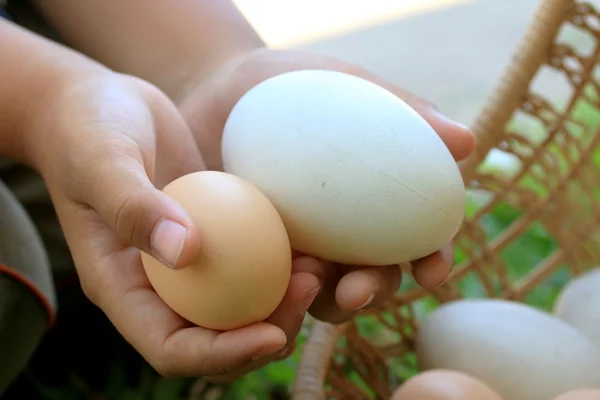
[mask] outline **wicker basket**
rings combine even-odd
[[[428,310],[440,303],[466,296],[499,297],[535,304],[535,295],[556,291],[565,281],[600,262],[600,117],[589,119],[589,115],[600,116],[600,12],[589,3],[572,0],[542,0],[529,27],[504,75],[472,127],[479,140],[474,154],[460,165],[473,204],[455,241],[457,263],[447,283],[428,293],[407,279],[394,299],[383,307],[357,315],[352,322],[336,326],[315,321],[308,342],[304,345],[293,396],[297,400],[338,399],[388,399],[393,391],[416,367],[414,344],[416,321]],[[518,269],[506,261],[504,255],[512,246],[522,245],[532,230],[547,238],[549,251],[543,257],[524,259]],[[484,229],[484,220],[499,207],[509,208],[514,215],[506,225],[494,232]],[[490,158],[499,156],[510,160],[512,168],[496,172],[488,167]],[[542,79],[554,79],[553,90],[563,84],[565,93],[545,93],[537,87]],[[377,327],[368,333],[364,326]]]

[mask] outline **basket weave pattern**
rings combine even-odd
[[[414,341],[418,318],[438,304],[467,296],[498,297],[536,304],[536,298],[553,295],[568,278],[600,263],[600,10],[585,2],[570,0],[543,0],[500,81],[472,126],[478,141],[474,154],[460,166],[471,201],[464,223],[455,241],[457,263],[448,281],[437,289],[427,292],[410,281],[407,273],[401,291],[384,307],[359,314],[352,322],[337,326],[316,322],[304,347],[294,392],[294,399],[388,399],[410,369],[415,368]],[[527,235],[542,236],[549,249],[543,258],[524,258],[518,267],[506,262],[504,255],[514,246],[527,245]],[[482,222],[498,207],[504,207],[514,218],[499,230],[490,232]],[[563,86],[566,92],[560,94],[546,93],[535,84],[548,73],[554,87]],[[508,160],[511,167],[496,171],[489,167],[492,157]]]

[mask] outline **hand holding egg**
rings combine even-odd
[[[141,261],[140,251],[151,254],[178,271],[162,266],[166,271],[188,273],[185,268],[200,256],[211,237],[200,232],[193,219],[178,202],[160,190],[165,183],[205,168],[203,160],[187,127],[177,109],[160,91],[138,81],[113,75],[87,81],[75,90],[60,91],[59,104],[49,103],[50,110],[45,127],[53,139],[39,146],[44,149],[44,173],[85,294],[109,319],[123,337],[161,374],[167,376],[209,376],[241,373],[258,357],[276,357],[291,337],[293,341],[302,321],[302,310],[308,306],[312,290],[319,286],[317,278],[309,274],[294,273],[289,279],[289,251],[281,253],[286,256],[283,272],[284,287],[273,291],[274,299],[264,298],[265,302],[279,303],[266,321],[222,333],[194,325],[174,312],[153,289]],[[74,148],[65,155],[65,145]]]
[[[171,271],[149,255],[142,256],[146,272],[155,290],[172,309],[191,322],[208,329],[229,330],[265,320],[282,300],[291,271],[291,247],[310,256],[334,262],[375,267],[400,264],[430,255],[452,239],[461,224],[465,208],[464,183],[451,153],[429,124],[404,102],[388,91],[363,79],[331,71],[309,70],[283,74],[264,81],[245,94],[234,107],[225,126],[222,147],[224,169],[234,175],[212,172],[199,173],[180,178],[163,189],[192,216],[204,239],[200,257],[182,271]],[[429,155],[423,163],[423,154]]]
[[[211,169],[219,169],[220,139],[224,124],[232,108],[244,93],[262,81],[290,69],[325,68],[361,74],[354,66],[308,54],[262,51],[234,68],[230,65],[215,66],[215,73],[190,90],[191,96],[175,106],[158,88],[118,75],[85,82],[82,88],[61,94],[59,104],[49,102],[48,115],[44,130],[54,134],[39,136],[44,142],[38,146],[45,155],[40,162],[79,275],[84,292],[107,316],[127,341],[160,373],[167,376],[201,376],[229,380],[285,354],[292,348],[306,309],[312,303],[312,313],[329,320],[348,318],[353,313],[341,311],[358,307],[370,298],[374,304],[387,299],[397,287],[401,271],[384,267],[362,271],[347,267],[332,267],[321,264],[311,257],[298,257],[293,260],[287,289],[280,302],[266,320],[223,332],[199,327],[176,313],[156,293],[141,262],[140,250],[157,257],[186,276],[194,273],[184,270],[202,254],[206,237],[200,235],[191,216],[175,201],[159,189],[176,178],[205,169],[204,159],[208,159]],[[456,159],[468,156],[474,140],[467,130],[445,119],[430,107],[388,84],[381,82],[420,111],[438,132]],[[279,287],[266,300],[267,307],[240,324],[263,318],[281,295]],[[441,281],[449,268],[446,262],[434,280]],[[227,323],[235,327],[233,316],[229,314]],[[65,144],[74,149],[65,157]],[[155,267],[153,280],[162,273]],[[318,302],[312,302],[320,286]],[[211,311],[210,305],[204,304],[202,309]],[[195,317],[181,309],[191,320]]]
[[[222,154],[224,170],[252,182],[273,202],[285,224],[294,250],[332,263],[333,276],[360,270],[349,265],[362,266],[363,282],[341,279],[335,298],[340,306],[347,303],[346,310],[354,310],[379,303],[398,287],[399,279],[383,281],[379,271],[396,269],[399,278],[398,264],[423,259],[422,266],[426,266],[436,251],[448,245],[461,224],[465,208],[464,184],[452,154],[431,126],[407,104],[387,90],[368,81],[351,75],[321,70],[305,70],[282,74],[266,80],[250,90],[236,103],[224,127]],[[440,277],[414,274],[420,283],[433,286],[441,282]],[[361,302],[347,302],[343,289],[349,293],[366,292]],[[378,286],[392,288],[377,297]]]
[[[222,170],[221,141],[223,131],[232,110],[245,94],[267,80],[290,72],[314,69],[335,71],[361,78],[385,89],[403,101],[417,112],[436,132],[456,161],[463,159],[471,153],[474,145],[473,135],[464,127],[443,116],[430,104],[419,98],[359,67],[334,59],[313,54],[290,51],[277,51],[262,49],[250,53],[213,75],[207,83],[193,90],[182,106],[183,114],[194,132],[198,144],[210,169]],[[331,322],[342,322],[354,315],[355,309],[377,306],[388,300],[397,289],[401,278],[401,271],[395,266],[366,267],[359,265],[337,264],[325,261],[318,263],[310,257],[303,257],[294,263],[295,271],[308,273],[318,278],[322,289],[308,311],[316,318]],[[452,246],[448,242],[441,249],[434,249],[432,253],[412,263],[413,273],[418,283],[426,287],[433,287],[443,282],[449,273],[453,260]],[[421,154],[423,163],[430,159],[429,154]],[[301,173],[312,163],[308,161],[297,173]],[[375,132],[368,129],[364,134],[369,137]],[[397,160],[402,163],[403,155],[397,154]],[[269,165],[269,171],[278,166]]]
[[[266,197],[252,185],[232,175],[213,171],[203,171],[184,176],[172,182],[164,188],[163,192],[179,203],[193,219],[202,239],[200,254],[193,263],[180,270],[170,269],[146,253],[141,254],[146,273],[153,287],[161,298],[177,313],[198,326],[219,331],[231,330],[266,320],[279,305],[287,289],[291,274],[291,249],[285,228],[275,209]]]
[[[291,274],[291,246],[309,255],[341,263],[355,263],[375,267],[394,265],[427,256],[452,239],[464,216],[464,186],[457,166],[446,146],[428,124],[404,102],[384,89],[365,80],[331,71],[302,71],[276,76],[251,89],[236,105],[226,124],[223,145],[225,170],[236,175],[211,171],[189,174],[170,183],[162,190],[191,215],[203,241],[199,256],[182,270],[171,270],[147,253],[141,255],[145,270],[154,289],[173,310],[190,322],[204,328],[223,331],[236,329],[264,321],[274,312],[285,294]],[[428,163],[418,162],[424,152],[430,155]],[[323,179],[330,181],[331,189],[323,191]],[[312,160],[312,169],[300,168],[308,160]],[[262,119],[260,110],[270,110],[270,116]],[[378,132],[370,135],[364,133],[380,125]],[[397,153],[403,154],[404,164],[397,162]],[[268,125],[273,117],[283,125]],[[370,160],[378,160],[375,167]]]

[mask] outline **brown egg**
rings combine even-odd
[[[576,390],[570,391],[559,396],[553,400],[600,400],[600,389],[578,389]]]
[[[280,303],[287,289],[291,273],[291,248],[284,224],[270,201],[253,185],[235,176],[223,172],[203,171],[184,176],[172,182],[164,188],[164,192],[179,203],[193,218],[200,232],[201,242],[201,254],[193,264],[179,270],[173,270],[163,265],[147,254],[141,254],[144,268],[152,285],[158,294],[175,312],[196,325],[217,330],[230,330],[266,319]]]
[[[409,379],[393,393],[391,400],[502,400],[499,394],[484,383],[477,379],[461,372],[438,369],[423,372]]]

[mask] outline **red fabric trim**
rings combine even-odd
[[[47,311],[49,319],[48,322],[48,328],[50,329],[54,326],[56,319],[56,312],[52,306],[49,300],[43,292],[28,278],[16,270],[0,263],[0,273],[3,273],[13,278],[21,283],[27,287],[39,300]]]

